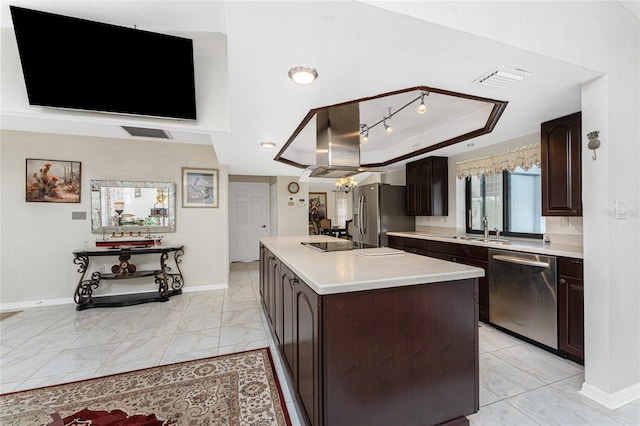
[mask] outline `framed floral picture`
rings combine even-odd
[[[47,160],[41,159],[26,159],[26,202],[80,203],[81,194],[81,162],[75,161]]]
[[[184,167],[182,169],[182,208],[197,207],[204,207],[215,208],[219,207],[218,184],[218,169],[203,169]]]

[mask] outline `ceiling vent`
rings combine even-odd
[[[524,80],[527,75],[532,74],[528,71],[514,68],[500,68],[487,74],[485,74],[474,81],[487,86],[503,88],[512,86]]]
[[[131,136],[138,137],[152,138],[163,139],[172,139],[172,136],[166,131],[161,129],[145,128],[126,126],[121,126],[124,130],[128,132]]]

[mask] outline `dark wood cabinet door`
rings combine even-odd
[[[446,253],[429,250],[427,252],[427,256],[476,267],[483,269],[485,273],[484,277],[478,278],[478,310],[479,320],[488,323],[489,321],[489,297],[488,274],[488,262],[485,260],[481,260],[462,257],[454,253]],[[488,252],[488,249],[479,247],[471,247],[474,249],[483,249]],[[466,246],[458,245],[459,247],[458,251],[462,250]]]
[[[304,283],[300,281],[295,285],[295,304],[294,313],[295,317],[294,330],[294,347],[295,367],[293,377],[296,391],[302,404],[302,409],[306,414],[311,425],[322,425],[321,408],[321,387],[320,356],[321,352],[320,305],[320,297]]]
[[[433,167],[433,162],[432,158],[428,158],[423,161],[419,162],[419,179],[418,190],[419,194],[418,197],[419,201],[418,206],[418,214],[424,216],[433,216],[432,207],[433,201],[432,197]]]
[[[391,235],[388,235],[388,247],[401,250],[405,250],[406,246],[406,238],[404,237],[395,236]]]
[[[546,122],[541,124],[541,173],[542,195],[542,216],[582,216],[581,185],[581,112],[574,114]]]
[[[268,273],[268,250],[260,243],[260,260],[259,283],[259,288],[261,297],[264,305],[265,297],[265,289]]]
[[[584,300],[583,267],[581,259],[559,258],[558,302],[559,338],[559,349],[566,352],[570,359],[584,365]]]
[[[407,215],[417,215],[419,212],[419,206],[418,208],[419,200],[418,186],[419,180],[419,164],[416,162],[406,164],[406,185]]]
[[[283,321],[284,301],[283,297],[285,274],[283,270],[284,265],[277,258],[277,265],[275,269],[276,279],[274,281],[273,296],[274,302],[274,330],[276,345],[281,349],[283,342],[284,325]]]
[[[444,216],[448,215],[448,159],[445,157],[429,157],[417,161],[406,164],[407,210],[407,215],[432,216]]]
[[[275,325],[276,313],[276,306],[275,299],[276,301],[275,288],[277,279],[279,272],[279,261],[274,255],[270,253],[268,260],[269,269],[268,274],[268,280],[266,284],[266,301],[268,317],[272,328],[273,329]]]
[[[282,312],[283,320],[282,347],[282,353],[284,354],[285,360],[291,372],[295,371],[294,356],[294,315],[295,293],[295,286],[298,281],[298,279],[286,266],[282,265],[283,283],[283,308]]]

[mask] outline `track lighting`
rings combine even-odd
[[[369,129],[366,124],[360,124],[361,130],[360,128],[360,133],[362,136],[362,142],[365,143],[368,141],[369,133]]]
[[[392,114],[391,109],[391,107],[389,107],[389,116],[384,118],[383,120],[383,124],[386,132],[387,134],[391,134],[393,131],[394,130],[392,126],[388,124],[387,125],[387,120],[391,118]]]
[[[401,107],[397,108],[395,112],[392,112],[392,107],[388,107],[389,113],[379,121],[371,125],[360,124],[360,134],[362,137],[362,143],[366,143],[368,140],[370,130],[381,124],[383,125],[387,134],[391,134],[395,129],[387,122],[396,114],[419,101],[420,101],[418,108],[418,113],[423,114],[426,112],[427,108],[424,100],[425,96],[429,96],[429,91],[422,91],[419,96],[413,99]]]
[[[420,96],[421,101],[418,108],[418,113],[423,114],[425,113],[427,108],[425,103],[424,101],[424,97],[429,95],[429,93],[427,92],[422,92],[421,97]]]

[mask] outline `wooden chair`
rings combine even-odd
[[[332,225],[331,224],[331,220],[327,218],[322,218],[319,223],[320,227],[320,232],[324,232],[321,230],[326,229],[331,229]]]
[[[346,238],[350,240],[354,239],[353,238],[353,229],[354,231],[353,219],[350,219],[346,221]]]

